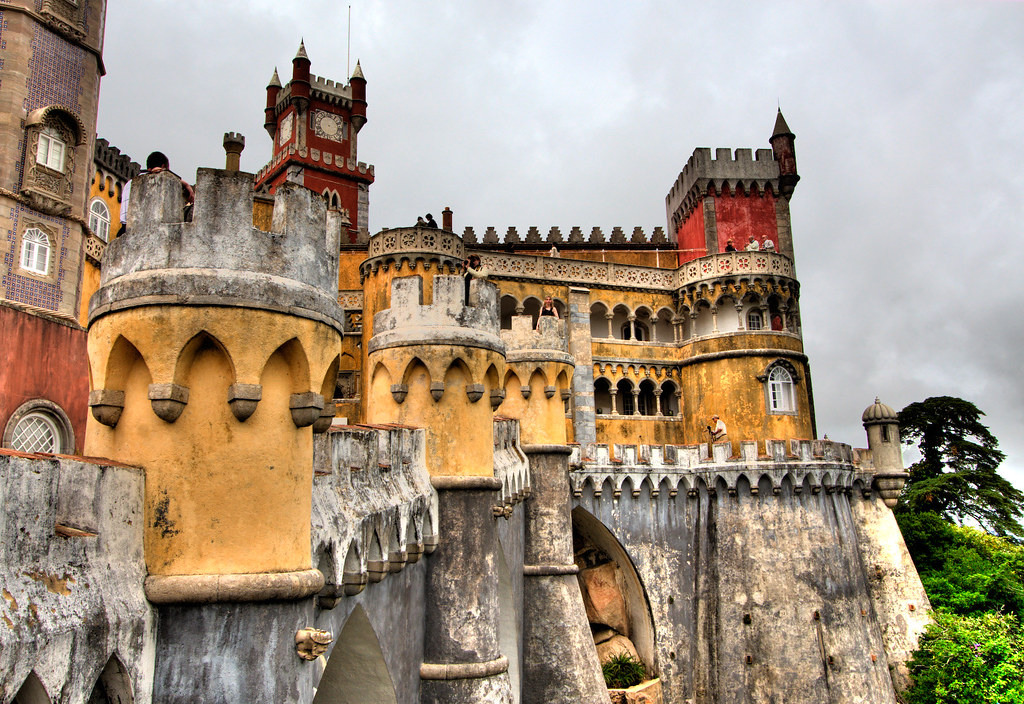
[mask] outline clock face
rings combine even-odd
[[[283,145],[292,137],[293,115],[289,114],[280,124],[279,144]]]
[[[316,136],[336,142],[341,142],[344,137],[344,125],[342,120],[339,116],[319,110],[316,110],[313,116],[313,125]]]

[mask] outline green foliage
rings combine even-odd
[[[1024,495],[995,471],[1006,456],[998,448],[998,441],[979,419],[985,414],[970,402],[954,397],[933,397],[920,402],[910,404],[899,413],[901,439],[904,443],[916,445],[922,458],[909,468],[910,477],[900,499],[897,512],[933,512],[953,521],[973,520],[993,534],[1024,539],[1024,528],[1019,521],[1024,515]]]
[[[935,623],[928,627],[909,665],[914,684],[904,695],[908,704],[1024,704],[1024,632],[1015,616],[996,613],[985,613],[975,616],[963,616],[939,611],[934,613]]]
[[[973,528],[952,525],[934,513],[897,515],[897,520],[933,607],[964,615],[993,611],[1009,612],[1024,618],[1024,547]]]
[[[607,688],[628,688],[641,683],[646,679],[646,669],[643,663],[633,657],[628,653],[623,652],[613,656],[601,666]]]

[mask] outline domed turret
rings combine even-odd
[[[905,478],[901,447],[897,412],[889,406],[881,403],[877,396],[875,402],[863,412],[862,419],[868,438],[868,446],[871,451],[873,468],[877,484],[881,474],[899,474]],[[894,507],[899,491],[897,487],[894,495],[887,497],[886,504]],[[902,488],[901,481],[898,488]]]
[[[880,402],[880,398],[876,397],[874,403],[865,410],[862,415],[862,422],[866,425],[870,424],[889,423],[896,424],[899,415],[889,406]]]

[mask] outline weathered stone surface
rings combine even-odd
[[[612,704],[663,704],[664,701],[660,679],[655,678],[626,689],[608,689]]]
[[[578,575],[588,619],[592,623],[604,624],[623,634],[629,634],[629,621],[625,603],[619,585],[616,565],[613,562],[583,570]]]
[[[640,658],[633,643],[627,637],[620,635],[614,635],[613,637],[597,645],[597,650],[599,661],[603,664],[607,662],[614,657],[621,654],[626,654],[639,661]]]

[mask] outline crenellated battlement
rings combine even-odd
[[[109,144],[108,140],[101,138],[97,138],[94,149],[94,160],[122,181],[126,182],[138,175],[141,170],[141,166],[132,160],[129,155],[121,153],[120,149]]]
[[[495,245],[503,243],[507,245],[552,245],[585,249],[588,245],[600,246],[606,248],[610,245],[667,245],[671,244],[662,227],[656,227],[649,233],[639,226],[633,228],[628,237],[622,227],[613,227],[611,233],[606,235],[600,227],[593,227],[586,236],[580,226],[572,226],[567,235],[563,235],[559,227],[555,226],[543,233],[535,226],[530,226],[524,238],[520,235],[516,227],[509,227],[501,240],[495,227],[487,227],[479,240],[474,227],[466,227],[463,233],[463,240],[466,245]]]
[[[372,180],[374,176],[374,166],[348,157],[342,154],[322,151],[317,149],[298,148],[290,146],[272,157],[270,161],[256,173],[254,179],[256,183],[261,182],[274,172],[278,170],[283,163],[293,158],[308,159],[314,163],[331,166],[336,170],[365,176]]]
[[[194,211],[191,222],[184,222],[181,186],[176,175],[165,173],[140,176],[133,183],[127,233],[110,243],[106,252],[100,288],[90,302],[90,322],[107,312],[135,306],[168,303],[180,305],[230,305],[274,310],[319,320],[343,331],[343,315],[337,303],[337,270],[342,223],[339,212],[328,212],[322,199],[306,188],[288,183],[280,185],[274,198],[271,233],[253,227],[253,187],[252,174],[208,169],[198,170]]]
[[[474,279],[470,285],[468,306],[465,299],[465,279],[461,276],[435,276],[432,281],[433,301],[424,305],[424,283],[421,275],[395,278],[391,283],[391,307],[374,315],[373,324],[374,334],[369,343],[369,352],[389,347],[416,345],[454,345],[484,348],[503,353],[505,349],[499,335],[500,326],[497,287],[488,281]]]
[[[669,223],[674,227],[678,225],[701,197],[711,190],[718,192],[726,190],[733,193],[740,192],[749,194],[770,192],[776,194],[780,193],[779,180],[779,167],[771,149],[758,149],[754,151],[748,148],[736,149],[734,153],[728,148],[717,148],[713,159],[710,148],[697,148],[694,152],[666,196],[666,207]]]

